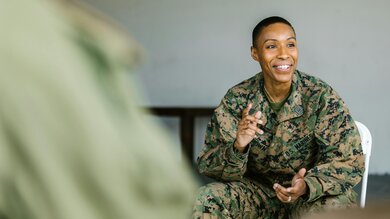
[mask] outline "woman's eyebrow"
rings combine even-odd
[[[263,42],[265,43],[269,41],[279,41],[275,39],[267,39]]]
[[[263,42],[265,43],[269,41],[280,41],[276,39],[267,39]],[[293,36],[286,39],[287,40],[296,40],[296,37]]]

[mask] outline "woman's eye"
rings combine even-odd
[[[294,43],[290,43],[286,46],[290,48],[291,47],[295,47],[295,44]]]

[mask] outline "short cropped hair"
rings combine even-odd
[[[256,44],[256,41],[259,36],[264,28],[272,24],[278,23],[282,23],[287,25],[291,27],[295,35],[295,31],[293,27],[290,22],[283,18],[278,16],[272,16],[267,18],[266,18],[261,21],[257,24],[253,30],[252,35],[252,44],[255,48]]]

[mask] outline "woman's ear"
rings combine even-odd
[[[255,61],[259,61],[259,54],[257,50],[254,46],[251,46],[251,55],[252,57]]]

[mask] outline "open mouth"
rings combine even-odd
[[[278,65],[272,66],[278,70],[282,71],[286,71],[291,70],[289,69],[293,66],[289,64],[288,65],[286,64],[284,65]]]

